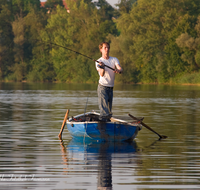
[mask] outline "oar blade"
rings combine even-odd
[[[69,112],[69,110],[67,110],[66,114],[63,121],[60,132],[58,136],[61,141],[62,138],[62,134],[67,120]]]
[[[142,125],[151,131],[156,134],[160,137],[159,140],[169,138],[167,136],[158,134],[158,133],[151,128],[147,125],[145,123],[141,122]],[[136,120],[137,120],[139,119],[130,114],[128,114],[130,117]]]

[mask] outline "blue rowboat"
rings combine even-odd
[[[73,137],[83,138],[88,139],[100,141],[122,141],[133,140],[137,135],[139,130],[141,130],[141,126],[140,122],[136,121],[132,123],[119,119],[112,117],[109,122],[105,122],[99,121],[99,115],[100,114],[93,111],[87,113],[78,115],[73,117],[66,121],[67,126],[68,130]]]

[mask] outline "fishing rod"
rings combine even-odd
[[[48,43],[56,46],[61,47],[76,53],[85,57],[94,61],[98,63],[100,63],[100,62],[90,57],[88,57],[88,56],[81,53],[73,50],[64,46],[56,44],[51,42],[46,42]],[[104,66],[106,67],[114,71],[116,70],[112,68],[107,65]],[[100,65],[98,65],[99,68],[104,68]]]

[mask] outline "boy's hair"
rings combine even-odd
[[[103,42],[99,44],[99,50],[102,49],[103,45],[103,44],[107,44],[109,47],[110,49],[110,44],[107,42]]]

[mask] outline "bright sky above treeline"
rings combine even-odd
[[[114,7],[116,7],[115,4],[117,4],[119,0],[107,0],[108,3]],[[41,2],[45,2],[47,0],[40,0]]]

